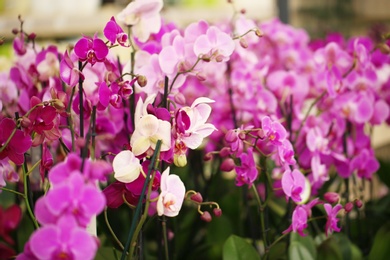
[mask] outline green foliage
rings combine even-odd
[[[389,259],[390,251],[390,221],[387,222],[387,223],[382,226],[376,234],[373,245],[368,258],[370,260],[376,260]]]
[[[316,259],[317,255],[315,244],[313,238],[310,236],[301,237],[298,233],[292,232],[290,238],[290,245],[288,251],[289,260],[290,259],[297,259],[297,260],[301,259],[303,260]]]
[[[235,235],[231,235],[226,241],[223,246],[223,259],[226,260],[256,260],[261,259],[259,255],[252,245],[249,244],[245,239]]]

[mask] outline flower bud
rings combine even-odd
[[[147,78],[145,76],[141,75],[140,74],[137,78],[137,83],[142,87],[144,87],[147,83]]]
[[[237,134],[236,131],[231,129],[232,130],[228,130],[228,131],[225,135],[225,141],[229,143],[231,143],[236,142],[237,138]]]
[[[224,57],[221,55],[217,55],[215,58],[216,62],[222,62]]]
[[[383,43],[379,44],[378,45],[378,49],[384,54],[390,54],[390,48],[387,44]]]
[[[257,27],[255,31],[256,36],[261,37],[264,35],[262,31],[260,31]]]
[[[257,131],[257,135],[260,139],[264,139],[265,137],[264,131],[265,130],[261,129]]]
[[[183,167],[187,165],[187,159],[185,154],[179,154],[181,155],[174,154],[174,164],[178,167]]]
[[[28,35],[28,39],[30,40],[34,40],[36,38],[36,34],[35,33],[31,33]]]
[[[203,201],[202,195],[198,192],[190,196],[190,199],[195,202],[200,203],[204,202]]]
[[[206,77],[203,73],[199,72],[196,74],[197,79],[200,81],[205,81],[206,79]]]
[[[215,208],[214,207],[213,212],[216,217],[220,217],[222,214],[222,210],[219,208]]]
[[[21,125],[23,128],[27,128],[31,126],[32,122],[31,121],[28,117],[23,116],[21,121]]]
[[[186,100],[185,96],[181,93],[180,92],[176,94],[175,93],[174,100],[177,104],[184,105],[186,104]]]
[[[210,60],[210,57],[206,55],[202,55],[201,58],[204,62],[210,62],[211,58]]]
[[[361,208],[363,206],[363,202],[359,199],[356,199],[355,202],[355,204],[357,208]]]
[[[209,161],[213,159],[213,155],[210,151],[209,153],[206,153],[203,158],[204,161]]]
[[[229,158],[225,159],[222,163],[220,167],[221,170],[224,171],[228,172],[233,170],[235,168],[235,164],[233,159],[232,158]]]
[[[231,153],[231,149],[228,147],[223,147],[220,151],[220,153],[219,153],[221,157],[226,157],[230,155]]]
[[[354,206],[352,202],[349,202],[345,204],[344,208],[347,213],[348,213],[352,210]]]
[[[65,109],[65,105],[62,101],[58,99],[54,99],[52,103],[52,104],[56,109],[61,110]]]
[[[240,10],[241,15],[242,14],[245,14],[246,12],[246,8],[245,10],[244,8]]]
[[[244,140],[246,139],[246,136],[245,132],[240,132],[238,135],[239,139]]]
[[[208,211],[207,211],[203,212],[203,213],[200,218],[202,218],[200,219],[206,222],[210,222],[212,221],[212,217]]]
[[[240,39],[239,43],[241,47],[246,48],[244,49],[248,48],[248,44],[246,40],[244,38],[240,38]]]
[[[19,29],[15,28],[13,28],[12,31],[13,34],[15,35],[19,33]]]
[[[331,204],[338,202],[339,202],[340,198],[339,194],[335,192],[326,192],[324,195],[324,199]]]

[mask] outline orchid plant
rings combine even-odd
[[[349,233],[355,213],[361,218],[364,197],[358,188],[373,179],[380,165],[375,156],[367,129],[390,121],[390,77],[389,40],[375,42],[367,37],[344,38],[334,33],[323,40],[311,41],[306,32],[275,20],[260,23],[247,18],[236,10],[231,21],[212,25],[204,21],[195,22],[182,29],[161,19],[162,0],[134,0],[119,14],[108,21],[103,31],[92,36],[85,35],[61,52],[54,44],[43,48],[35,42],[36,34],[24,32],[22,18],[13,43],[15,61],[9,71],[0,73],[0,187],[3,193],[14,193],[17,203],[7,209],[0,208],[0,253],[18,259],[93,259],[104,248],[111,247],[110,257],[142,259],[146,254],[158,254],[166,258],[191,259],[180,246],[195,247],[214,235],[204,232],[222,224],[223,241],[216,241],[217,247],[201,256],[229,259],[240,253],[251,259],[304,255],[309,259],[316,259],[317,250],[328,246],[330,236],[345,229],[347,234],[343,241],[353,241],[354,236]],[[10,234],[19,224],[22,214],[29,217],[34,230],[18,252]],[[124,62],[113,54],[113,48],[127,48],[130,58]],[[155,219],[161,234],[156,240],[156,230],[151,224]],[[157,243],[158,250],[148,248],[148,239]],[[198,220],[211,223],[188,228]],[[121,224],[115,212],[124,217]],[[188,249],[194,256],[201,253]]]

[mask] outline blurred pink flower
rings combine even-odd
[[[117,16],[118,21],[122,22],[126,25],[132,27],[132,32],[137,39],[141,42],[146,42],[152,33],[158,33],[160,29],[161,25],[161,21],[160,12],[163,6],[163,0],[135,0],[128,4],[126,8],[120,12]]]
[[[63,58],[60,63],[60,75],[62,80],[68,85],[72,87],[79,83],[80,76],[84,81],[84,75],[74,66],[74,62],[71,59],[68,53],[68,51],[66,51]]]
[[[124,47],[126,47],[130,46],[128,40],[128,36],[123,30],[117,23],[114,17],[111,17],[110,21],[107,23],[103,31],[105,37],[110,41],[112,45],[116,42],[120,45]]]
[[[344,207],[340,204],[334,205],[336,206],[332,208],[332,207],[330,204],[326,203],[325,205],[324,203],[324,208],[327,214],[327,220],[325,228],[325,232],[327,236],[333,232],[334,231],[338,232],[342,229],[341,228],[337,226],[337,224],[339,220],[337,217],[338,212]]]

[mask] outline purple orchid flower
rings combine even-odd
[[[79,57],[80,61],[86,61],[93,65],[97,62],[103,62],[108,54],[109,50],[104,41],[100,39],[99,39],[96,34],[93,38],[85,36],[78,41],[75,45],[74,50],[75,54]]]

